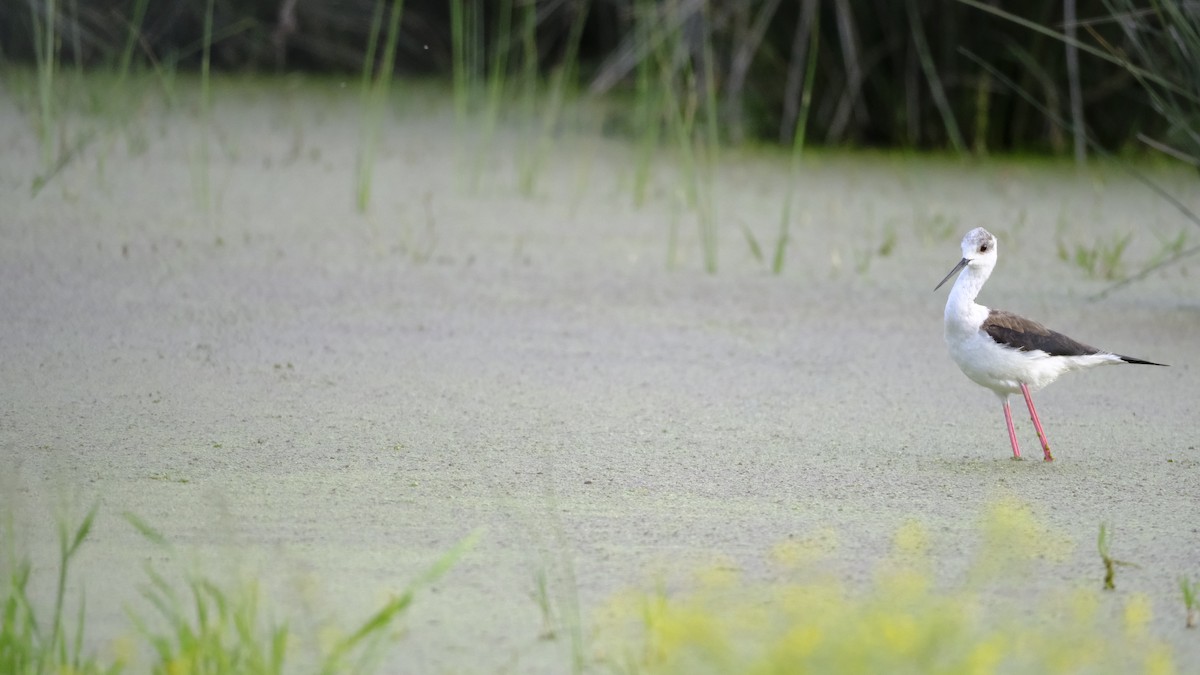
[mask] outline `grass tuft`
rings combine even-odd
[[[1103,589],[1111,591],[1116,589],[1115,582],[1116,568],[1120,566],[1131,567],[1138,567],[1133,563],[1117,560],[1111,556],[1111,541],[1106,524],[1101,523],[1097,540],[1097,548],[1105,571],[1103,581]]]
[[[1198,614],[1200,614],[1200,582],[1192,582],[1188,577],[1180,577],[1179,582],[1183,598],[1186,615],[1185,624],[1187,628],[1196,628],[1198,621]]]
[[[256,580],[227,585],[199,572],[186,573],[180,587],[152,565],[145,565],[147,581],[139,591],[153,610],[151,617],[126,609],[130,621],[152,658],[147,672],[276,675],[289,671],[289,657],[296,637],[286,620],[272,620]],[[108,674],[124,672],[137,647],[119,648],[119,655],[107,663],[84,651],[87,605],[81,593],[74,621],[69,626],[64,612],[72,564],[93,529],[99,505],[95,505],[75,524],[66,516],[58,518],[59,571],[51,618],[44,624],[29,591],[35,565],[17,547],[12,513],[6,514],[4,537],[0,541],[6,578],[0,581],[0,673],[70,673],[74,675]],[[394,642],[395,625],[411,605],[417,592],[443,576],[478,540],[478,532],[462,540],[399,593],[342,638],[323,648],[319,657],[319,673],[366,673],[375,671],[386,647]],[[174,548],[160,532],[133,514],[125,513],[125,521],[169,557],[176,557]]]
[[[1124,278],[1125,274],[1123,259],[1126,250],[1132,239],[1132,234],[1115,237],[1112,241],[1097,240],[1090,246],[1077,243],[1072,251],[1061,239],[1057,242],[1058,257],[1065,262],[1070,262],[1082,270],[1091,278],[1098,278],[1110,281]]]
[[[84,653],[82,645],[86,604],[81,594],[73,628],[67,625],[63,615],[71,566],[81,546],[90,534],[99,506],[94,504],[73,529],[68,516],[60,516],[57,525],[59,546],[58,575],[53,604],[54,610],[48,623],[42,623],[29,592],[33,566],[31,561],[17,550],[12,513],[5,514],[5,531],[0,546],[8,574],[6,579],[0,582],[0,617],[0,673],[42,673],[57,672],[90,673],[113,672],[123,667],[119,661],[104,669],[95,659]]]

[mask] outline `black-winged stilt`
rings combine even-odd
[[[997,263],[997,238],[983,228],[976,228],[965,234],[961,244],[963,258],[936,287],[935,291],[962,269],[949,295],[944,314],[944,336],[951,356],[966,376],[981,386],[991,389],[1001,398],[1014,459],[1021,458],[1008,399],[1010,394],[1023,394],[1044,452],[1044,461],[1052,461],[1053,457],[1030,394],[1051,383],[1065,372],[1102,365],[1126,363],[1161,366],[1165,365],[1100,350],[1048,329],[1036,322],[1006,311],[990,309],[974,301]]]

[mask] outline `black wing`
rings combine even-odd
[[[990,310],[989,316],[981,327],[994,341],[1000,344],[1023,351],[1041,350],[1052,356],[1080,356],[1101,353],[1101,350],[1077,341],[1060,333],[1051,330],[1036,322],[1012,313],[1000,310]]]

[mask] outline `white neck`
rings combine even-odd
[[[987,309],[979,305],[975,301],[981,289],[988,279],[992,270],[992,265],[977,266],[970,264],[965,267],[956,280],[947,300],[944,316],[947,328],[954,326],[971,326],[972,330],[977,329],[979,323],[986,319]]]

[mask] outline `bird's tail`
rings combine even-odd
[[[1167,367],[1168,364],[1163,364],[1127,356],[1117,354],[1116,356],[1124,362],[1131,364],[1150,365]]]

